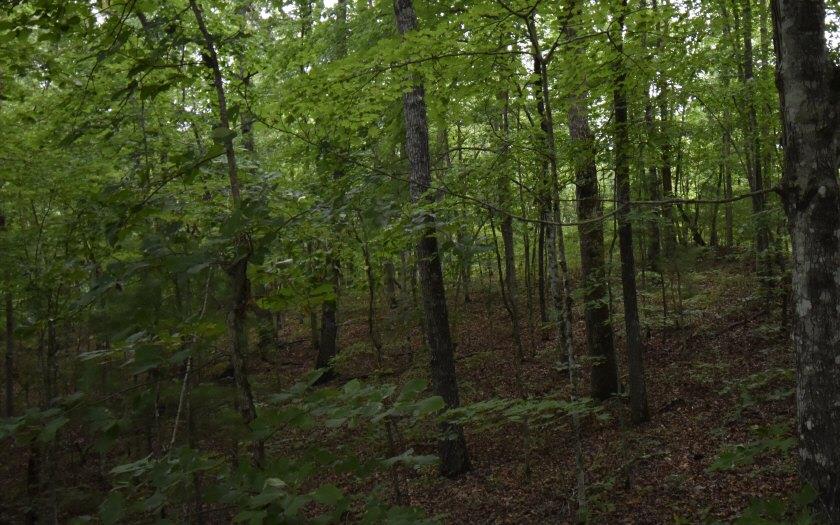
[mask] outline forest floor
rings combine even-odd
[[[789,337],[781,327],[780,308],[764,296],[752,275],[751,264],[741,255],[696,251],[685,257],[680,272],[666,272],[665,287],[655,274],[640,275],[640,295],[651,420],[639,426],[629,425],[625,399],[613,399],[601,407],[608,418],[583,417],[580,425],[590,524],[712,523],[733,521],[756,498],[783,498],[799,490],[792,450],[782,451],[792,432],[794,407]],[[574,436],[568,417],[560,416],[526,434],[519,423],[464,427],[473,469],[456,480],[441,478],[433,467],[401,468],[396,475],[404,504],[416,506],[447,524],[518,524],[573,523],[576,510]],[[481,287],[477,281],[469,304],[451,290],[449,300],[462,405],[500,398],[517,399],[515,348],[510,320],[498,293],[498,282],[486,276]],[[385,361],[379,369],[368,339],[365,298],[343,297],[341,305],[340,350],[333,387],[354,378],[398,384],[427,375],[428,363],[409,293],[404,293],[398,309],[378,311]],[[289,387],[311,370],[314,357],[305,323],[290,316],[283,337],[288,343],[282,350],[251,361],[257,399]],[[560,369],[551,330],[530,338],[525,297],[521,293],[522,331],[526,356],[522,375],[527,397],[568,399],[571,393],[566,371]],[[384,437],[342,430],[331,434],[314,430],[296,434],[283,431],[281,439],[268,443],[268,455],[283,459],[307,442],[333,439],[336,446],[357,447],[360,456],[388,455]],[[0,522],[18,522],[25,497],[26,454],[20,452],[0,466]],[[398,445],[420,454],[435,454],[435,432],[431,423],[397,430]],[[382,473],[363,482],[338,477],[328,480],[358,494],[377,489],[394,502],[393,479]],[[98,462],[81,459],[77,466],[63,473],[77,484],[90,477],[89,485],[107,494],[107,475],[97,471]],[[613,319],[622,380],[626,384],[625,348],[618,281],[612,283]],[[574,335],[577,356],[585,355],[585,332],[578,299]],[[744,464],[733,469],[712,469],[728,446],[748,444],[727,458]],[[223,450],[228,435],[204,433],[202,447]],[[588,393],[588,369],[581,370],[580,394]],[[213,523],[229,523],[230,514],[209,517]],[[72,440],[65,440],[68,458],[77,456]],[[663,288],[667,299],[668,316],[663,316]]]
[[[778,304],[772,305],[757,286],[750,263],[737,254],[727,256],[705,251],[691,254],[679,273],[666,271],[665,287],[657,275],[648,273],[639,279],[651,421],[630,426],[625,401],[616,399],[603,405],[609,419],[586,417],[581,424],[590,523],[708,523],[734,520],[755,498],[785,498],[798,490],[793,452],[777,450],[789,446],[794,414],[792,364],[788,334],[782,329]],[[418,506],[447,523],[481,523],[506,524],[574,522],[572,511],[576,508],[574,436],[568,421],[530,431],[527,448],[528,476],[525,472],[526,448],[520,424],[465,429],[473,470],[456,481],[438,477],[433,469],[401,472],[400,485],[408,504]],[[462,405],[493,398],[516,398],[515,349],[510,321],[498,293],[489,285],[474,292],[470,303],[449,296]],[[380,327],[384,333],[386,381],[399,383],[425,373],[427,365],[416,320],[399,316],[399,311],[381,312]],[[568,372],[558,369],[554,343],[549,336],[529,338],[527,322],[521,324],[526,353],[523,375],[528,397],[569,396]],[[376,365],[368,340],[364,300],[346,310],[341,330],[337,385],[351,378],[371,378]],[[312,349],[300,341],[288,349],[286,367],[277,381],[292,381],[310,368]],[[434,454],[433,433],[415,433],[401,438],[417,452]],[[619,310],[613,317],[623,382],[627,384],[623,319]],[[718,471],[712,468],[726,448],[742,444],[728,460],[746,464]],[[585,354],[585,330],[579,310],[573,336],[578,355]],[[620,309],[620,284],[613,283],[614,309]],[[581,372],[581,393],[588,392],[588,369]],[[663,317],[663,288],[669,312]],[[525,299],[521,297],[523,317],[527,317]],[[301,325],[296,336],[307,337]]]

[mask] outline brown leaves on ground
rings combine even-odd
[[[708,471],[725,445],[750,441],[750,429],[780,421],[792,424],[793,398],[743,405],[737,384],[760,371],[792,366],[787,335],[776,329],[778,319],[762,310],[767,304],[752,280],[743,278],[744,268],[715,261],[699,271],[682,274],[678,289],[672,276],[666,276],[666,295],[670,312],[663,323],[661,288],[656,275],[646,274],[641,298],[646,348],[646,372],[652,419],[641,426],[630,426],[624,400],[615,399],[605,404],[609,420],[585,419],[582,429],[590,519],[592,523],[671,523],[679,519],[693,523],[711,519],[731,520],[754,498],[785,495],[797,489],[793,458],[770,453],[753,464],[728,471]],[[484,523],[505,524],[574,522],[576,506],[573,436],[567,420],[532,434],[526,455],[522,429],[513,424],[480,431],[465,429],[474,470],[456,481],[437,477],[433,471],[402,473],[401,488],[411,505],[419,506],[448,523]],[[464,304],[460,298],[449,296],[462,404],[498,397],[517,398],[515,379],[515,350],[509,318],[495,289]],[[381,310],[379,324],[385,336],[387,380],[396,382],[425,373],[426,365],[416,321],[405,311]],[[527,307],[521,290],[522,333],[527,355],[523,373],[528,395],[570,394],[565,372],[557,371],[553,341],[527,335]],[[342,349],[365,344],[368,338],[362,304],[343,313],[349,320],[341,328]],[[369,353],[342,366],[341,377],[371,377],[376,362]],[[289,349],[297,365],[283,371],[288,381],[308,368],[313,356],[304,342]],[[623,384],[627,382],[619,299],[613,318]],[[422,453],[434,453],[434,436],[411,434],[405,444]],[[575,338],[578,356],[585,353],[584,327],[578,311]],[[581,370],[581,394],[586,395],[588,370]],[[620,284],[613,283],[613,296],[620,296]],[[539,325],[538,313],[534,312],[534,327]],[[526,456],[531,475],[525,475]]]

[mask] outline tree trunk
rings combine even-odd
[[[417,261],[426,328],[426,337],[431,356],[431,373],[433,388],[436,394],[442,397],[447,406],[453,408],[459,406],[459,396],[442,271],[434,216],[426,211],[422,217],[424,227],[416,248]],[[414,204],[431,204],[435,197],[429,193],[431,184],[428,128],[423,84],[418,84],[403,94],[403,113],[405,124],[406,151],[410,166],[410,196]],[[443,475],[451,477],[459,475],[470,469],[470,462],[462,429],[457,425],[443,423],[439,442],[440,470]],[[417,20],[411,0],[394,0],[397,29],[402,36],[417,29]]]
[[[11,291],[5,292],[5,345],[4,368],[4,378],[5,396],[4,413],[5,417],[12,417],[15,411],[14,394],[14,354],[15,340],[14,335],[15,329],[13,297]],[[9,282],[6,286],[10,286]]]
[[[332,296],[322,303],[322,311],[318,350],[315,367],[326,369],[325,373],[319,378],[319,382],[327,381],[335,375],[330,362],[338,353],[337,339],[338,335],[337,308],[337,298],[339,293],[340,277],[340,263],[336,248],[336,240],[333,235],[327,241],[327,254],[325,261],[327,278],[332,286]],[[335,36],[336,40],[334,48],[337,58],[343,58],[347,53],[346,30],[346,20],[347,12],[345,0],[339,0],[336,4],[336,21],[337,25]],[[344,176],[343,166],[339,166],[332,174],[332,180],[337,181]],[[332,231],[337,231],[340,225],[336,221],[331,220]],[[344,149],[340,145],[338,149]]]
[[[367,319],[369,336],[374,349],[377,361],[377,365],[381,367],[383,363],[382,345],[377,330],[375,312],[376,283],[373,271],[369,245],[366,240],[359,239],[362,245],[363,258],[365,262],[365,274],[367,279],[368,289],[368,304]]]
[[[512,217],[509,211],[512,205],[512,198],[509,177],[509,169],[501,169],[497,183],[499,207],[501,211],[501,232],[504,255],[504,293],[503,297],[507,303],[512,322],[513,334],[517,349],[517,357],[519,364],[525,359],[521,341],[517,283],[516,276],[514,236]],[[509,94],[505,91],[501,97],[504,103],[502,114],[502,145],[500,154],[502,166],[508,167],[510,154],[509,123]],[[499,271],[503,271],[500,266]]]
[[[546,286],[545,269],[545,224],[541,223],[538,228],[537,251],[537,275],[538,303],[541,323],[545,324],[548,320],[546,305],[545,290]],[[540,218],[546,215],[546,211],[542,205],[540,207]]]
[[[588,122],[585,95],[575,95],[568,103],[568,126],[575,157],[574,162],[580,242],[582,285],[584,292],[584,312],[587,336],[587,346],[592,363],[591,372],[591,396],[597,400],[603,400],[618,392],[618,377],[607,289],[604,255],[603,210],[598,187],[595,144],[595,139]],[[571,25],[566,25],[566,38],[572,42],[577,34]]]
[[[710,230],[709,245],[714,248],[719,248],[718,218],[719,210],[719,203],[715,203],[712,208],[711,225]],[[718,177],[716,183],[715,199],[721,199],[721,188],[723,180],[723,164],[721,161]]]
[[[559,187],[553,116],[549,88],[547,65],[542,53],[533,14],[526,21],[536,65],[539,69],[539,82],[535,87],[540,88],[537,97],[541,120],[545,151],[549,170],[543,165],[543,184],[547,189],[549,197],[541,219],[546,227],[546,248],[548,252],[548,262],[549,282],[552,294],[551,320],[556,330],[556,347],[559,353],[565,357],[571,390],[571,400],[576,402],[578,394],[578,377],[574,351],[572,324],[572,294],[559,206]],[[587,506],[584,461],[578,416],[573,414],[572,421],[574,437],[578,515],[579,520],[585,515]]]
[[[383,265],[384,281],[384,286],[389,309],[396,309],[398,305],[396,294],[396,287],[395,266],[391,260],[387,260]]]
[[[248,302],[250,295],[250,282],[247,276],[247,269],[250,256],[250,243],[245,234],[241,232],[235,241],[235,258],[226,269],[230,284],[232,294],[228,320],[231,353],[230,357],[238,396],[237,406],[246,424],[250,426],[256,418],[256,411],[246,367],[247,343],[247,320]],[[219,116],[219,128],[223,133],[232,209],[233,214],[241,207],[241,198],[236,156],[234,148],[224,84],[214,39],[206,26],[202,9],[195,0],[190,0],[189,4],[203,38],[204,50],[202,56],[206,65],[212,72],[213,84],[217,97]],[[262,442],[254,442],[253,459],[257,464],[262,463],[264,451]]]
[[[782,194],[792,240],[792,285],[794,312],[793,338],[797,366],[797,417],[800,469],[803,481],[810,483],[819,492],[817,507],[831,523],[840,523],[840,367],[838,309],[840,305],[840,188],[838,184],[838,103],[840,96],[837,86],[840,73],[831,61],[825,37],[825,6],[821,0],[773,0],[773,16],[777,61],[777,83],[779,90],[784,131],[784,173],[782,181]]]
[[[338,326],[337,321],[337,301],[339,269],[337,262],[332,255],[327,258],[327,269],[333,289],[333,295],[322,303],[322,310],[318,349],[315,365],[316,369],[328,369],[319,379],[320,382],[326,381],[332,378],[334,374],[329,362],[338,354],[337,343]]]
[[[671,167],[671,160],[672,149],[671,144],[670,113],[667,95],[667,83],[660,78],[658,102],[660,114],[661,154],[661,177],[662,197],[666,202],[675,198],[674,194]],[[676,250],[676,230],[671,203],[667,203],[662,205],[663,237],[663,246],[665,257],[672,258]]]
[[[762,165],[761,133],[759,132],[755,99],[756,95],[754,73],[752,37],[752,0],[743,0],[743,21],[742,25],[744,50],[743,63],[743,79],[746,95],[746,103],[748,115],[746,132],[747,144],[747,155],[750,187],[753,194],[751,199],[755,231],[756,265],[759,278],[763,280],[765,285],[770,285],[767,281],[771,268],[768,250],[770,245],[770,233],[765,214],[765,195],[761,192],[764,188]]]
[[[651,214],[654,216],[648,221],[646,253],[649,268],[654,271],[661,272],[661,242],[660,219],[657,212],[652,209]],[[655,202],[661,200],[661,185],[659,181],[656,164],[651,160],[647,160],[648,164],[646,183],[648,199]],[[649,151],[648,158],[652,157],[650,153],[651,146],[650,141],[655,135],[655,127],[653,109],[649,95],[646,93],[645,119],[648,142],[647,147]]]
[[[615,178],[618,207],[617,214],[625,326],[627,342],[627,358],[629,373],[629,383],[631,418],[636,424],[649,419],[643,356],[644,351],[641,336],[638,309],[631,220],[629,147],[626,83],[627,74],[623,56],[623,33],[627,0],[622,0],[621,11],[618,17],[618,31],[616,36],[618,61],[616,66],[617,72],[613,93],[615,124]]]
[[[728,130],[724,133],[723,144],[723,154],[722,152],[724,195],[724,199],[731,199],[733,195],[731,167],[730,160],[730,145],[731,137]],[[725,246],[732,249],[734,242],[733,203],[728,201],[725,205]]]
[[[647,166],[647,175],[644,179],[647,196],[650,201],[661,201],[661,185],[659,181],[656,164],[653,160],[654,156],[652,141],[656,135],[655,115],[650,94],[650,86],[645,83],[643,96],[645,103],[644,115],[646,140],[643,158]],[[647,261],[647,267],[652,271],[661,272],[661,241],[660,218],[656,208],[651,208],[651,217],[647,224],[647,241],[644,254]],[[642,35],[642,46],[647,47],[647,34],[655,28],[646,28]],[[642,9],[647,7],[646,0],[642,0]],[[653,7],[656,8],[656,1],[653,0]],[[652,62],[652,56],[647,59]]]

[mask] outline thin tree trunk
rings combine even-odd
[[[4,368],[4,378],[5,396],[4,413],[5,417],[12,417],[15,411],[14,388],[14,375],[15,323],[13,297],[12,292],[7,290],[5,294],[5,345]],[[6,287],[11,286],[7,281]]]
[[[538,228],[537,251],[537,280],[538,302],[540,317],[540,321],[543,325],[548,321],[545,292],[546,285],[545,262],[545,226],[542,222]],[[544,216],[546,211],[541,203],[540,210],[540,218]]]
[[[627,0],[622,0],[621,9],[618,19],[618,32],[616,37],[618,61],[616,79],[613,90],[615,119],[615,171],[618,206],[617,214],[625,326],[627,342],[627,358],[629,373],[629,384],[631,415],[632,421],[636,423],[648,421],[649,415],[643,357],[644,351],[641,336],[639,319],[631,222],[629,146],[626,84],[627,74],[623,56],[623,33]]]
[[[728,200],[732,198],[733,194],[732,179],[730,160],[730,139],[728,131],[723,140],[724,144],[723,149],[724,183],[724,198]],[[725,246],[731,249],[734,245],[734,231],[733,208],[732,202],[727,201],[725,205]]]
[[[551,179],[549,169],[551,162],[557,163],[556,156],[552,162],[551,155],[554,147],[553,122],[549,121],[546,109],[546,90],[543,86],[544,77],[543,70],[545,69],[538,45],[532,42],[534,63],[534,72],[538,79],[534,86],[534,97],[537,103],[537,112],[540,117],[540,129],[543,134],[543,144],[545,148],[545,154],[540,160],[540,186],[537,196],[541,221],[537,254],[538,259],[537,268],[539,273],[537,280],[540,308],[540,321],[544,327],[549,320],[546,296],[546,280],[546,260],[552,265],[552,250],[556,250],[556,245],[553,240],[553,233],[549,231],[552,227],[546,224],[553,216],[553,193],[554,185]],[[532,30],[532,40],[536,39],[536,30]],[[557,301],[559,297],[552,297],[553,301]]]
[[[368,287],[368,314],[367,319],[369,336],[374,349],[377,361],[377,365],[381,367],[383,363],[382,346],[376,326],[375,311],[375,307],[376,287],[369,246],[366,240],[360,239],[362,246],[363,256],[365,263],[365,270]]]
[[[728,119],[723,130],[722,143],[722,153],[724,196],[725,199],[731,199],[733,195],[732,180],[731,145],[733,141]],[[725,246],[732,249],[734,242],[733,203],[728,201],[725,205]],[[729,21],[729,13],[725,1],[720,3],[722,10],[724,41],[731,41],[731,29]],[[725,66],[722,72],[722,81],[726,91],[728,92],[730,81],[730,72]],[[737,54],[734,50],[736,42],[732,42],[733,52],[732,54],[733,58],[737,58]]]
[[[459,406],[459,395],[440,256],[434,217],[426,211],[422,218],[424,228],[416,248],[426,327],[426,337],[431,356],[431,373],[433,388],[436,394],[442,397],[447,407],[453,408]],[[403,113],[405,124],[406,151],[411,169],[410,178],[410,196],[414,204],[431,204],[434,200],[434,195],[429,194],[431,183],[428,128],[423,84],[417,84],[403,95]],[[460,426],[444,422],[441,426],[441,438],[439,442],[440,470],[443,475],[451,477],[459,475],[471,469],[464,435]],[[394,0],[397,29],[402,36],[417,29],[417,20],[411,0]]]
[[[660,78],[658,100],[660,115],[660,131],[662,143],[661,150],[661,174],[662,196],[665,201],[673,200],[674,196],[671,166],[671,156],[672,150],[671,143],[670,110],[667,95],[667,83]],[[663,229],[663,245],[665,257],[672,258],[676,250],[676,230],[671,203],[662,205]]]
[[[743,81],[745,88],[748,117],[746,130],[748,167],[750,168],[749,178],[752,195],[751,201],[755,225],[755,237],[757,273],[764,282],[765,286],[769,285],[767,279],[771,270],[770,256],[768,251],[770,244],[770,232],[764,212],[766,196],[761,192],[764,188],[764,180],[762,170],[762,161],[761,134],[758,128],[757,114],[755,99],[756,95],[755,90],[752,37],[752,0],[743,0],[743,21],[742,26],[744,51],[743,62]]]
[[[396,309],[398,305],[396,294],[396,287],[395,266],[391,260],[387,260],[383,265],[384,280],[384,284],[387,301],[390,309]]]
[[[660,219],[658,212],[651,211],[653,217],[648,221],[646,253],[649,268],[654,271],[661,272],[661,242]],[[661,200],[661,185],[659,181],[656,164],[649,159],[646,179],[647,195],[650,201],[657,201]],[[646,131],[648,138],[647,150],[651,149],[650,141],[655,135],[655,127],[653,109],[651,101],[649,96],[646,91],[645,96],[646,101],[645,110],[645,115]]]
[[[793,339],[796,356],[797,382],[796,392],[800,471],[804,481],[811,484],[818,493],[817,507],[829,523],[840,523],[840,371],[837,342],[840,337],[840,324],[836,321],[840,301],[840,187],[838,183],[838,146],[840,142],[838,107],[840,96],[837,86],[840,73],[830,58],[825,32],[825,6],[821,0],[773,0],[773,16],[777,61],[777,81],[780,97],[784,135],[784,175],[782,181],[782,195],[792,240],[792,284],[794,312]]]
[[[549,282],[552,294],[551,320],[557,331],[556,340],[557,350],[565,357],[571,389],[571,400],[576,402],[578,394],[578,381],[577,366],[575,362],[572,325],[572,294],[559,206],[559,187],[553,116],[549,89],[547,65],[542,53],[533,14],[526,19],[528,34],[539,75],[539,82],[535,84],[535,88],[539,88],[537,98],[545,149],[548,165],[543,164],[543,184],[549,193],[549,200],[541,218],[546,227],[546,248],[548,252],[548,262]],[[578,517],[582,518],[587,512],[585,469],[579,420],[576,414],[571,415],[574,437]]]
[[[337,341],[338,326],[337,321],[337,304],[336,297],[338,290],[339,269],[337,260],[331,255],[326,258],[327,270],[333,290],[332,295],[322,303],[318,351],[315,364],[315,369],[326,369],[325,373],[319,379],[320,383],[335,377],[331,365],[331,360],[338,354]]]
[[[250,256],[250,244],[244,233],[239,234],[235,242],[235,260],[225,269],[230,281],[232,295],[228,318],[232,367],[238,395],[237,406],[246,424],[250,426],[257,417],[255,405],[246,367],[247,341],[246,321],[250,294],[250,282],[247,276],[247,269]],[[202,9],[195,0],[190,0],[189,4],[203,38],[204,49],[203,58],[207,67],[211,70],[218,103],[219,123],[223,136],[233,212],[241,208],[241,196],[236,157],[227,105],[224,82],[217,54],[215,40],[206,25]],[[263,442],[254,442],[253,455],[255,463],[262,464],[264,452]]]
[[[334,371],[331,366],[331,361],[338,353],[338,343],[337,300],[340,282],[340,263],[336,248],[336,242],[334,238],[327,241],[327,255],[325,260],[327,277],[332,286],[332,296],[322,303],[321,328],[319,338],[319,344],[315,367],[326,369],[325,373],[319,378],[319,382],[327,381],[334,376]],[[347,49],[346,21],[347,13],[346,0],[338,0],[335,6],[336,8],[335,56],[340,59],[346,55]],[[340,179],[344,176],[343,165],[332,173],[333,182]],[[332,225],[334,229],[338,229],[338,225],[333,220]]]
[[[504,281],[503,297],[507,304],[512,323],[513,335],[516,345],[518,362],[521,363],[524,359],[524,353],[521,339],[515,259],[514,235],[512,217],[509,211],[512,205],[512,200],[509,178],[509,169],[502,169],[498,179],[498,191],[499,207],[501,211],[501,229],[504,254]],[[510,153],[509,130],[509,96],[507,92],[501,94],[504,104],[502,114],[502,145],[501,149],[502,165],[507,167]],[[497,270],[502,271],[501,265]]]
[[[653,160],[653,140],[656,135],[656,128],[654,111],[650,94],[650,89],[649,85],[644,85],[643,96],[645,104],[644,115],[646,136],[644,162],[647,166],[647,175],[644,179],[648,200],[655,201],[661,200],[661,184],[659,180],[656,164]],[[653,209],[649,212],[653,215],[647,223],[647,242],[645,246],[645,256],[648,268],[656,272],[661,272],[661,237],[659,212]],[[647,33],[653,29],[652,27],[642,33],[642,46],[647,48]],[[642,0],[642,9],[647,7],[646,0]],[[652,0],[654,9],[656,5],[656,0]],[[651,56],[648,61],[653,61]],[[644,164],[642,168],[644,174]]]
[[[712,211],[710,235],[709,245],[714,248],[719,248],[718,220],[719,206],[720,204],[716,203],[713,206]],[[718,177],[716,183],[715,199],[720,199],[721,188],[724,176],[723,175],[723,162],[721,162]]]

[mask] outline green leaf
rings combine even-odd
[[[227,128],[223,126],[218,126],[213,129],[212,135],[213,141],[217,144],[223,144],[230,140],[236,136],[236,132]]]
[[[404,385],[402,390],[400,394],[400,400],[405,400],[413,398],[427,387],[427,383],[424,379],[420,378],[415,378],[410,380]]]
[[[417,409],[418,415],[425,415],[437,412],[441,410],[445,407],[445,403],[443,399],[439,396],[435,396],[424,399],[417,404]]]
[[[104,502],[99,506],[99,514],[102,521],[105,525],[109,525],[117,523],[125,516],[125,500],[121,493],[117,492],[112,492]]]
[[[815,488],[809,484],[805,484],[798,493],[793,496],[792,501],[797,508],[804,508],[812,504],[818,498],[818,494]]]
[[[332,484],[327,484],[321,486],[313,492],[313,499],[319,503],[330,506],[334,506],[344,498],[342,491]]]
[[[55,438],[57,431],[69,421],[69,419],[63,416],[61,416],[48,422],[41,431],[38,439],[43,443],[52,442]]]
[[[249,506],[255,509],[263,507],[275,501],[283,495],[281,491],[270,488],[251,498],[249,502]]]

